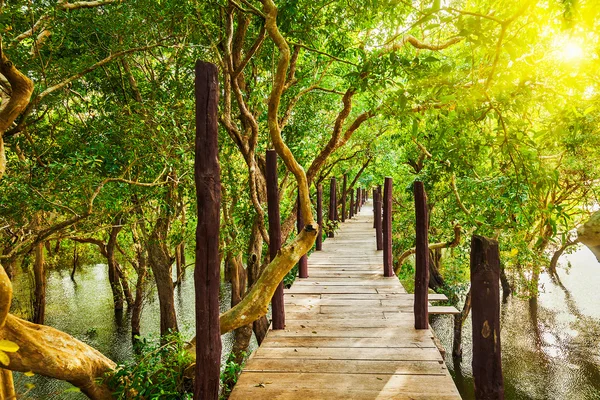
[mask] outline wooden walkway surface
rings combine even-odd
[[[260,347],[249,359],[230,397],[231,400],[291,399],[365,400],[369,399],[386,400],[431,399],[452,400],[461,398],[437,348],[431,330],[414,330],[413,296],[406,292],[396,277],[383,278],[382,251],[376,251],[372,206],[369,202],[364,205],[360,214],[342,224],[334,239],[327,239],[323,244],[323,251],[313,253],[309,259],[309,279],[296,279],[293,287],[285,291],[286,330],[271,330]]]

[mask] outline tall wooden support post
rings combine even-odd
[[[473,355],[472,365],[476,399],[487,400],[504,400],[504,390],[501,360],[500,325],[499,315],[500,311],[500,297],[499,288],[500,266],[498,242],[484,237],[476,235],[472,237],[470,266],[471,272]]]
[[[336,190],[336,178],[332,177],[330,180],[330,190],[329,205],[329,209],[328,218],[330,222],[336,221],[336,195],[337,197]],[[332,228],[328,233],[328,237],[333,238],[334,236],[334,232]]]
[[[415,329],[428,329],[428,296],[429,274],[429,259],[428,236],[428,219],[427,196],[424,187],[423,182],[414,182],[414,187],[416,226],[416,251],[415,274],[414,305]]]
[[[299,278],[308,278],[308,259],[306,254],[300,258],[298,264],[298,268]],[[299,234],[304,228],[304,223],[303,216],[301,211],[300,202],[300,195],[298,192],[297,201],[297,230]]]
[[[219,396],[220,364],[222,346],[219,319],[220,265],[219,250],[220,206],[221,195],[220,170],[218,155],[218,105],[219,97],[218,68],[213,64],[197,61],[195,68],[196,79],[195,84],[196,110],[195,164],[194,166],[198,216],[196,232],[196,255],[194,275],[196,323],[196,360],[194,400],[217,400]]]
[[[266,175],[267,195],[270,243],[269,244],[269,252],[271,261],[275,258],[281,246],[281,228],[279,204],[278,182],[277,163],[277,154],[275,150],[267,150],[266,159]],[[271,301],[272,309],[272,319],[273,329],[285,329],[284,292],[283,280],[277,288]]]
[[[349,214],[349,218],[353,218],[354,214],[354,189],[350,189],[350,199]]]
[[[323,202],[323,189],[320,183],[317,188],[317,222],[319,226],[319,230],[316,241],[316,251],[322,251],[322,245],[323,239],[322,235],[323,217],[322,200]]]
[[[381,203],[382,205],[381,194],[378,192],[376,192],[376,197],[374,201],[375,205],[374,215],[376,226],[376,246],[377,250],[383,250],[383,243],[382,220],[382,210]]]
[[[376,189],[373,189],[372,193],[373,207],[373,214],[375,217],[375,211],[376,203],[375,205],[376,195]],[[376,219],[374,216],[373,221],[373,228],[376,228]]]
[[[347,186],[347,174],[344,174],[343,177],[342,199],[342,210],[341,221],[345,223],[346,217],[346,202],[347,196],[346,198]]]
[[[391,177],[386,177],[384,183],[383,210],[383,253],[384,275],[386,277],[391,277],[394,275],[392,257],[392,202],[393,186]]]

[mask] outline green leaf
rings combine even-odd
[[[9,365],[10,361],[10,359],[7,354],[2,351],[0,351],[0,364],[7,366]]]
[[[15,352],[19,350],[19,346],[15,343],[11,341],[7,340],[0,340],[0,350],[7,352]]]

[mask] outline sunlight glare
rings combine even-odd
[[[578,38],[568,36],[560,35],[554,39],[552,45],[553,45],[555,57],[560,60],[566,62],[576,62],[582,60],[585,56],[585,52],[583,46],[581,42]]]
[[[562,50],[563,57],[567,60],[577,60],[583,58],[584,54],[584,53],[583,49],[578,43],[569,41],[565,45]]]

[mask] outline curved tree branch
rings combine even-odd
[[[452,241],[446,242],[442,242],[433,244],[429,244],[429,250],[433,250],[447,248],[452,248],[458,246],[459,242],[460,243],[462,227],[457,223],[454,227],[454,237]],[[402,253],[398,259],[395,269],[395,274],[398,275],[404,262],[408,257],[416,252],[416,248],[411,248]]]

